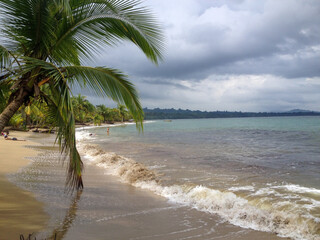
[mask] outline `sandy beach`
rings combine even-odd
[[[15,141],[0,139],[0,220],[0,240],[11,239],[19,239],[20,234],[26,235],[40,230],[45,227],[48,218],[47,214],[43,211],[43,204],[35,199],[34,194],[19,188],[7,180],[7,175],[18,171],[29,164],[31,161],[25,158],[37,155],[36,151],[30,148],[26,148],[25,146],[30,146],[36,144],[26,138],[31,134],[22,132],[10,132],[10,137],[16,137],[19,139],[27,139],[27,141]]]

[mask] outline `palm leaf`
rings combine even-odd
[[[0,112],[2,112],[6,105],[9,97],[10,89],[10,85],[4,82],[1,82],[0,80]]]
[[[81,53],[83,60],[89,59],[102,48],[108,45],[113,45],[124,39],[131,41],[139,47],[151,61],[157,63],[162,57],[161,51],[163,47],[163,36],[159,26],[156,23],[154,19],[146,8],[137,7],[138,1],[129,1],[84,0],[80,1],[70,1],[73,17],[66,20],[58,26],[57,42],[52,48],[52,56],[53,60],[59,62],[63,59],[75,59],[78,57],[77,52]],[[75,62],[68,62],[77,65]]]
[[[0,6],[3,10],[3,13],[5,17],[3,30],[2,30],[6,37],[6,39],[10,39],[12,47],[18,52],[25,56],[29,56],[44,59],[48,56],[48,49],[52,46],[56,39],[54,29],[57,23],[55,18],[51,15],[55,14],[52,10],[53,3],[51,1],[35,0],[27,0],[23,1],[19,0],[0,0]]]
[[[48,102],[49,112],[48,117],[55,119],[54,123],[55,122],[58,128],[56,142],[58,142],[62,154],[68,154],[64,156],[69,157],[68,166],[68,171],[66,185],[69,190],[79,189],[83,188],[82,176],[83,164],[80,156],[78,152],[76,147],[75,128],[75,123],[73,111],[69,91],[67,85],[62,83],[58,88],[54,83],[50,83],[50,95],[45,95],[46,101]]]
[[[2,72],[4,68],[6,68],[11,65],[11,61],[9,52],[4,46],[0,45],[0,73]]]
[[[91,89],[95,93],[100,96],[104,97],[108,97],[117,102],[126,106],[132,114],[137,124],[138,129],[143,128],[143,111],[139,99],[138,94],[132,83],[128,81],[127,77],[118,70],[102,67],[97,67],[73,66],[63,68],[65,71],[66,69],[68,82],[70,82],[71,86],[76,84],[83,88]]]

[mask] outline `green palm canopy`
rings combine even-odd
[[[113,46],[122,40],[129,40],[143,51],[147,58],[156,64],[161,58],[161,52],[163,45],[163,38],[160,28],[148,9],[140,6],[140,1],[132,0],[11,0],[0,0],[0,103],[7,102],[0,116],[0,132],[20,106],[30,104],[30,100],[44,102],[48,105],[48,117],[54,118],[58,128],[57,139],[62,153],[67,153],[69,157],[67,184],[72,189],[83,189],[82,176],[82,162],[76,147],[74,115],[71,102],[72,86],[79,86],[93,91],[99,96],[108,97],[120,104],[124,104],[132,114],[137,124],[138,129],[142,127],[143,112],[136,89],[132,83],[128,81],[128,77],[118,70],[105,67],[89,67],[81,64],[92,59],[105,46]],[[10,88],[10,98],[6,97]]]

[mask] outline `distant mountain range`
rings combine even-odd
[[[307,110],[295,109],[285,112],[244,112],[238,111],[240,112],[234,111],[235,112],[227,111],[205,111],[193,110],[185,109],[187,110],[179,109],[162,109],[158,108],[152,109],[144,108],[145,118],[146,120],[159,119],[184,119],[207,118],[226,118],[249,117],[269,117],[292,116],[320,116],[320,112],[312,111]]]

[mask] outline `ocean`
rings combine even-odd
[[[70,200],[72,210],[76,201],[78,213],[68,219],[73,221],[62,232],[68,230],[61,239],[72,239],[87,234],[85,239],[275,239],[279,238],[320,240],[320,117],[274,117],[265,118],[193,119],[189,120],[155,121],[145,121],[144,131],[139,133],[134,124],[110,125],[110,133],[107,135],[107,126],[77,128],[78,147],[86,167],[85,189],[80,201]],[[47,155],[34,162],[24,173],[11,178],[21,186],[34,192],[40,200],[55,203],[47,207],[47,212],[53,216],[50,224],[51,228],[64,216],[65,212],[70,213],[66,204],[62,206],[59,197],[65,193],[59,185],[63,179],[63,173],[44,176],[53,164],[48,164]],[[96,181],[90,182],[90,178]]]

